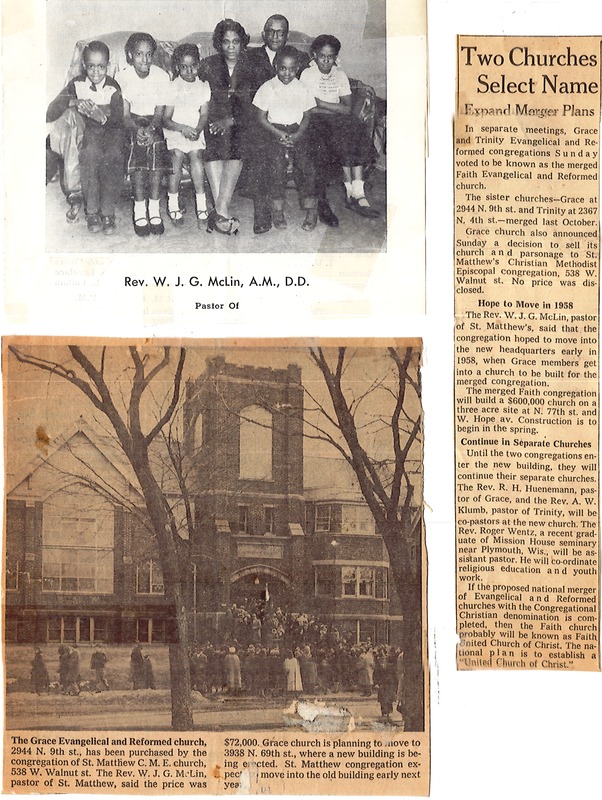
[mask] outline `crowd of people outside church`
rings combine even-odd
[[[388,720],[394,708],[402,714],[404,687],[404,654],[400,648],[389,645],[375,645],[369,641],[358,644],[348,642],[334,629],[305,614],[288,614],[278,608],[272,614],[269,625],[279,618],[284,625],[270,629],[270,639],[263,641],[258,626],[253,624],[260,616],[233,604],[230,610],[231,627],[226,631],[223,644],[207,641],[192,645],[189,655],[191,689],[208,698],[284,698],[291,696],[318,697],[324,695],[356,694],[367,698],[376,695],[380,704],[382,717]],[[90,669],[95,677],[90,681],[84,681],[81,674],[79,650],[76,645],[62,645],[58,649],[58,691],[68,695],[79,695],[82,690],[101,692],[110,689],[106,673],[108,659],[102,645],[96,644],[90,657]],[[151,658],[140,643],[135,643],[130,654],[128,680],[132,690],[156,689]],[[36,647],[31,665],[31,691],[41,694],[51,690],[49,674],[40,649]]]
[[[394,704],[401,705],[403,696],[404,662],[403,651],[388,645],[373,646],[370,642],[354,645],[341,640],[333,645],[314,646],[307,644],[296,647],[267,647],[252,644],[240,647],[235,644],[217,646],[209,642],[193,646],[190,655],[191,687],[205,696],[226,695],[260,697],[282,697],[288,694],[316,696],[330,694],[355,693],[364,697],[371,697],[376,691],[384,716],[391,716]]]

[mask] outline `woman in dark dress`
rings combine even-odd
[[[205,166],[214,199],[215,207],[209,216],[207,230],[229,235],[238,233],[239,220],[230,215],[230,203],[241,171],[245,140],[250,110],[251,73],[242,56],[250,38],[239,23],[231,19],[224,19],[216,26],[213,36],[213,44],[218,53],[202,61],[199,77],[209,82],[211,89],[208,124],[206,130]]]
[[[133,685],[133,689],[136,690],[146,688],[144,657],[140,644],[136,644],[131,652],[130,661],[130,679]]]
[[[373,673],[373,680],[378,692],[378,698],[381,709],[381,716],[386,723],[390,722],[390,718],[393,711],[393,705],[397,688],[397,675],[395,665],[391,659],[387,657],[386,653],[382,653],[379,657]]]
[[[42,652],[39,648],[35,648],[33,661],[31,663],[31,682],[33,691],[37,694],[41,694],[49,691],[49,686],[50,684],[48,671],[43,658]]]

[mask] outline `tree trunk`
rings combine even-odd
[[[194,730],[194,723],[192,705],[192,696],[189,665],[189,644],[188,617],[182,596],[181,583],[174,587],[173,597],[177,636],[177,641],[169,643],[169,659],[171,688],[172,728],[176,730]]]
[[[402,646],[404,653],[404,688],[402,702],[405,730],[410,731],[424,731],[425,727],[424,712],[424,671],[422,655],[422,644],[423,634],[421,604],[420,594],[415,592],[406,593],[401,602],[404,616],[402,640]]]
[[[381,532],[387,548],[394,585],[399,598],[403,617],[402,640],[401,646],[404,653],[404,691],[402,701],[405,730],[412,731],[425,731],[424,703],[423,628],[422,602],[421,541],[418,541],[418,566],[416,573],[412,571],[408,544],[403,524],[389,525]]]
[[[175,614],[176,640],[169,645],[169,653],[172,711],[172,727],[176,730],[194,730],[194,723],[192,709],[192,692],[190,680],[188,618],[183,594],[182,565],[173,536],[166,509],[163,494],[156,482],[148,465],[132,456],[131,461],[137,474],[158,544],[167,599]]]

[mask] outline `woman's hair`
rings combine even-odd
[[[283,59],[287,57],[294,58],[298,65],[299,61],[300,53],[297,48],[291,45],[284,45],[280,50],[276,52],[274,59],[274,66],[278,67]]]
[[[174,51],[171,59],[172,69],[174,76],[178,76],[180,72],[179,67],[181,59],[187,56],[193,57],[196,61],[200,63],[200,54],[197,45],[190,43],[184,43],[177,46]]]
[[[150,34],[143,32],[137,32],[130,35],[125,45],[126,56],[128,63],[131,63],[130,59],[130,55],[138,45],[146,41],[152,49],[153,55],[157,47],[156,41]]]
[[[335,51],[335,55],[339,54],[341,47],[341,42],[335,36],[328,34],[322,34],[315,39],[311,44],[310,49],[313,54],[326,45],[331,46]]]
[[[101,41],[96,40],[88,43],[84,48],[82,54],[82,61],[85,63],[86,58],[90,53],[95,52],[101,53],[106,59],[108,63],[110,56],[109,48],[105,43]]]
[[[241,39],[241,48],[244,49],[248,45],[250,38],[241,24],[234,20],[228,18],[221,21],[215,27],[212,39],[214,50],[221,51],[221,46],[226,33],[230,31],[234,32]]]

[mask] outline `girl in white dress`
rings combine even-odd
[[[168,211],[171,222],[176,226],[182,226],[184,222],[182,209],[179,202],[179,190],[184,159],[188,159],[190,171],[196,194],[196,206],[197,224],[200,229],[205,227],[208,214],[204,189],[204,177],[203,154],[205,147],[204,127],[207,121],[211,91],[208,83],[199,79],[200,57],[197,45],[186,43],[176,47],[172,59],[174,78],[171,84],[171,96],[164,112],[163,125],[168,149],[172,158],[173,172],[169,177],[168,198]]]

